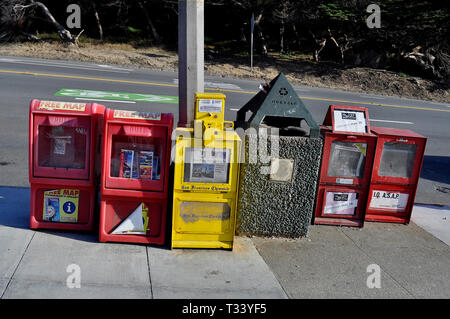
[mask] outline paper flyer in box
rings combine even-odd
[[[120,166],[119,177],[124,178],[139,178],[138,165],[138,160],[133,150],[122,149],[121,151],[120,162]]]
[[[330,215],[355,215],[356,208],[358,203],[358,193],[354,193],[348,192],[349,193],[337,192],[327,192],[326,194],[325,205],[323,214],[325,215],[329,214]]]
[[[402,211],[406,209],[408,202],[409,194],[407,193],[392,192],[379,190],[373,190],[370,204],[370,208],[379,209],[385,209],[397,211]]]
[[[337,131],[353,132],[362,133],[366,133],[367,129],[367,124],[364,112],[360,111],[346,110],[334,110],[334,130]]]
[[[141,179],[152,179],[153,173],[153,161],[154,163],[153,156],[153,152],[144,151],[140,151],[139,154],[139,175]]]
[[[115,228],[112,234],[130,234],[145,235],[149,230],[149,208],[145,203],[141,203],[130,215]]]
[[[78,206],[80,191],[72,189],[60,189],[56,190],[44,191],[43,220],[47,221],[58,222],[69,222],[76,223],[78,220]]]

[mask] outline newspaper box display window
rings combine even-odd
[[[169,134],[166,128],[158,127],[128,127],[125,132],[123,125],[110,125],[108,135],[111,155],[108,159],[108,164],[106,168],[108,173],[106,183],[108,187],[114,188],[141,189],[142,187],[156,191],[162,191],[164,186],[164,172],[161,172],[161,162],[165,163],[166,157],[165,151],[167,143],[166,139]]]
[[[354,226],[363,227],[365,208],[370,181],[376,143],[376,136],[371,133],[367,109],[360,107],[341,106],[331,105],[321,128],[321,133],[324,139],[324,145],[314,222],[316,224],[324,224]]]
[[[419,178],[426,144],[426,138],[409,130],[378,127],[373,127],[372,130],[378,137],[377,146],[367,208],[366,221],[375,221],[405,223],[409,223]]]
[[[29,148],[29,177],[31,188],[31,208],[30,225],[32,229],[39,228],[85,230],[92,230],[96,183],[95,168],[95,162],[98,152],[97,128],[102,118],[105,109],[103,105],[65,102],[33,100],[30,105],[29,130],[30,135]]]
[[[168,183],[170,152],[170,142],[173,120],[173,114],[116,110],[108,109],[105,117],[100,216],[100,241],[131,242],[139,243],[164,244],[168,194]]]
[[[176,137],[174,185],[172,235],[172,248],[220,248],[231,249],[233,244],[235,225],[238,172],[240,149],[240,138],[233,130],[224,130],[223,111],[224,113],[225,98],[224,94],[196,94],[196,116],[195,114],[194,128],[177,128]]]
[[[185,161],[183,173],[183,183],[206,183],[229,184],[229,173],[231,154],[231,149],[209,148],[201,148],[189,147],[185,149],[185,155],[184,157]]]

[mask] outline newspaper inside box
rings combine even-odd
[[[160,138],[113,135],[112,140],[111,167],[111,177],[117,177],[127,179],[153,180],[160,181],[162,143]]]
[[[228,184],[229,180],[230,159],[231,151],[230,149],[207,148],[198,148],[190,147],[185,149],[184,181],[187,183],[223,183]]]
[[[367,124],[366,115],[365,111],[360,111],[351,109],[334,109],[333,111],[334,123],[333,130],[336,131],[346,132],[353,133],[368,133],[368,129]]]
[[[325,197],[325,203],[323,213],[325,215],[356,215],[356,210],[357,210],[359,194],[355,192],[341,192],[327,191]]]

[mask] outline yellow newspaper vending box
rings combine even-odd
[[[241,141],[239,137],[233,130],[224,127],[224,116],[225,96],[221,94],[202,94],[196,94],[194,129],[188,128],[176,128],[176,139],[173,210],[172,239],[172,248],[232,248],[235,229],[235,223],[238,177]]]

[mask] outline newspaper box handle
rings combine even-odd
[[[228,127],[229,128],[234,128],[234,122],[230,121],[224,121],[224,125]],[[227,124],[230,126],[225,125]]]

